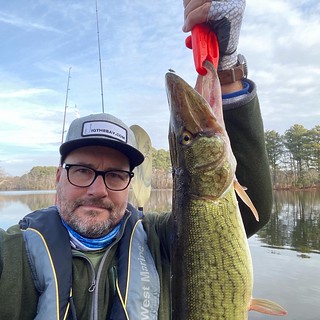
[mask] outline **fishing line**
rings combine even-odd
[[[96,20],[97,32],[98,48],[99,60],[100,78],[100,83],[101,97],[102,109],[102,113],[104,113],[104,101],[103,88],[103,84],[102,67],[101,57],[100,42],[100,37],[99,26],[98,9],[98,5],[97,0],[95,1],[96,9]]]

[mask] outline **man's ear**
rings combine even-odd
[[[62,169],[63,169],[61,165],[59,165],[56,172],[56,176],[55,183],[57,184],[60,180]]]

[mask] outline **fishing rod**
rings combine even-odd
[[[70,75],[71,71],[71,67],[69,67],[68,77],[67,84],[66,95],[65,100],[64,115],[63,124],[61,140],[61,144],[63,143],[65,130],[66,115],[66,111],[68,106],[68,94],[70,89],[69,88],[69,82],[71,77]]]
[[[96,9],[96,20],[97,32],[98,48],[99,60],[100,78],[100,85],[101,95],[102,111],[104,114],[104,101],[103,88],[103,84],[102,67],[101,57],[100,42],[100,37],[99,26],[98,9],[98,2],[97,0],[95,1]]]
[[[151,191],[152,160],[152,148],[151,141],[149,136],[142,128],[137,125],[134,125],[129,128],[133,131],[135,136],[139,150],[145,155],[144,163],[134,169],[135,175],[135,179],[132,180],[132,187],[135,198],[136,198],[139,210],[143,211],[145,203],[149,200]],[[100,39],[99,25],[98,8],[98,0],[95,0],[96,10],[96,23],[97,27],[98,49],[99,56],[100,78],[101,95],[102,107],[102,111],[104,114],[104,104],[103,87],[102,64],[101,60]]]

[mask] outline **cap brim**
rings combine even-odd
[[[116,149],[124,154],[128,157],[130,164],[132,168],[137,166],[141,164],[144,160],[144,155],[138,150],[125,143],[116,140],[101,138],[89,138],[83,139],[77,139],[67,142],[63,143],[60,147],[60,153],[63,158],[67,156],[70,152],[78,148],[89,146],[104,146]]]

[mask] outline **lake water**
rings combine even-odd
[[[249,243],[253,260],[254,274],[254,297],[265,298],[275,301],[287,309],[288,315],[280,319],[292,320],[320,320],[320,195],[320,191],[296,192],[282,192],[276,191],[273,214],[269,223],[254,236],[249,239]],[[46,191],[39,192],[0,192],[0,227],[4,229],[16,223],[26,214],[33,210],[51,205],[54,201],[55,193]],[[152,211],[162,212],[169,211],[171,207],[171,191],[153,191],[149,201],[145,207],[145,212]],[[249,320],[278,319],[277,317],[262,315],[255,312],[249,312]]]

